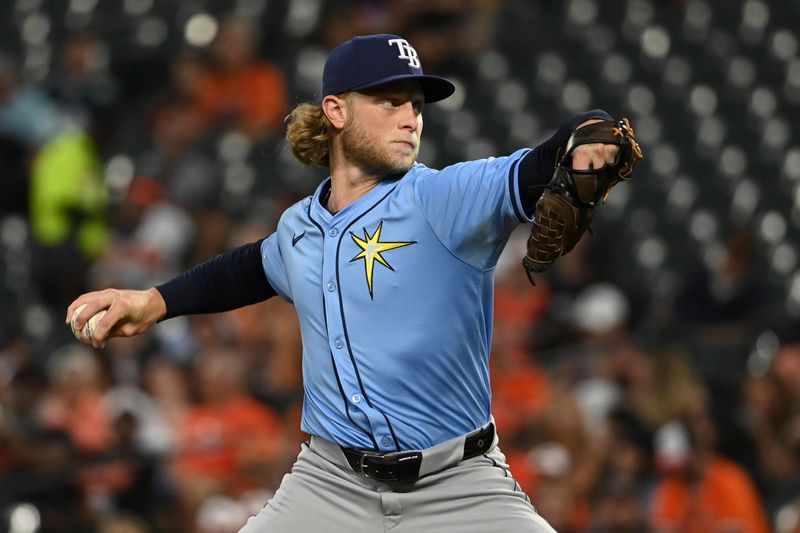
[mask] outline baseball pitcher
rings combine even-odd
[[[394,34],[355,37],[336,48],[325,63],[320,101],[298,105],[287,119],[287,140],[300,163],[327,167],[330,174],[311,195],[285,211],[274,234],[202,263],[181,276],[146,291],[108,289],[83,295],[68,307],[66,321],[79,331],[97,311],[108,310],[95,327],[92,342],[99,348],[109,337],[140,334],[158,321],[185,314],[219,312],[259,302],[277,295],[295,304],[303,339],[304,399],[302,429],[311,436],[273,498],[242,527],[244,532],[296,533],[301,532],[553,532],[514,479],[501,452],[492,417],[489,373],[495,264],[513,229],[521,223],[534,222],[523,265],[529,274],[541,272],[572,247],[590,225],[594,211],[616,182],[629,179],[642,154],[629,123],[597,109],[574,117],[542,144],[501,157],[459,163],[436,171],[416,162],[423,129],[423,107],[451,96],[455,87],[447,79],[423,74],[420,57],[409,42]]]

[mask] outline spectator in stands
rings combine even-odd
[[[207,73],[207,65],[203,56],[195,53],[188,53],[186,54],[180,54],[170,59],[170,82],[166,90],[167,97],[176,99],[189,101],[193,102],[200,98],[200,91]]]
[[[650,523],[654,533],[710,533],[720,531],[728,531],[740,533],[766,533],[770,530],[756,488],[743,468],[715,453],[713,448],[716,437],[713,422],[706,412],[704,405],[697,405],[683,421],[675,420],[661,427],[656,434],[656,461],[663,474],[655,490],[650,515]]]
[[[288,110],[288,98],[285,78],[281,70],[275,65],[255,57],[256,41],[253,29],[246,21],[235,18],[226,18],[220,25],[219,30],[209,49],[209,68],[201,79],[197,92],[197,104],[202,115],[212,126],[234,128],[257,140],[265,139],[279,130]]]
[[[653,429],[682,416],[694,405],[706,402],[707,393],[700,378],[693,369],[687,354],[680,345],[668,345],[651,353],[646,357],[639,358],[636,365],[627,373],[626,402],[647,427]]]
[[[598,497],[598,502],[593,516],[591,533],[649,533],[645,510],[640,504],[640,495],[632,484],[621,481],[617,481],[606,487]]]
[[[37,246],[31,263],[33,267],[32,275],[41,299],[55,308],[61,307],[75,292],[84,289],[83,281],[89,262],[100,254],[107,241],[108,233],[106,222],[107,191],[101,169],[101,163],[92,139],[82,130],[38,87],[20,82],[13,61],[0,56],[0,135],[24,145],[31,162],[28,170],[30,182],[28,203],[32,233]]]
[[[103,516],[98,525],[97,529],[97,533],[151,533],[152,529],[148,525],[142,518],[133,514],[124,512],[120,512]]]
[[[201,257],[209,257],[219,252],[225,235],[230,223],[220,204],[222,189],[221,169],[200,145],[204,131],[202,117],[190,102],[181,97],[174,97],[162,101],[153,112],[150,121],[150,135],[148,148],[135,158],[135,173],[134,182],[152,180],[161,187],[163,195],[161,199],[186,212],[191,218],[197,232],[204,235],[204,240],[193,243]]]
[[[138,441],[141,430],[140,420],[131,412],[125,411],[118,414],[113,420],[113,439],[111,445],[103,453],[97,454],[82,463],[79,472],[80,485],[96,515],[104,515],[118,511],[126,511],[152,520],[159,508],[160,501],[156,489],[156,480],[158,457],[141,447]]]
[[[426,68],[439,73],[466,77],[472,70],[475,56],[487,48],[500,7],[499,3],[480,0],[457,1],[447,0],[429,0],[425,2],[410,2],[406,0],[356,0],[345,2],[331,3],[324,14],[326,24],[323,30],[323,40],[330,49],[355,35],[382,33],[393,33],[403,35],[411,42],[415,43],[416,50],[425,60]]]
[[[18,140],[33,152],[40,148],[65,130],[75,126],[56,104],[38,87],[20,80],[17,63],[12,57],[0,52],[0,134]]]
[[[1,413],[0,422],[0,509],[7,513],[14,504],[25,502],[35,507],[41,518],[41,531],[63,532],[86,531],[91,527],[91,518],[77,482],[76,469],[78,460],[75,448],[68,434],[61,430],[48,427],[42,413],[48,386],[46,373],[33,364],[28,363],[15,370],[8,389],[0,398]],[[0,528],[5,524],[5,516],[0,523]]]
[[[302,400],[302,395],[297,393],[302,387],[301,356],[301,346],[299,324],[291,308],[291,304],[275,301],[262,306],[252,306],[232,311],[229,318],[230,332],[235,336],[237,344],[250,359],[254,372],[250,377],[250,387],[268,404],[282,414],[290,410],[295,403]]]
[[[586,531],[591,522],[590,510],[585,499],[577,491],[573,482],[574,456],[568,449],[557,441],[545,440],[532,448],[528,455],[535,472],[535,483],[523,488],[530,493],[531,500],[536,502],[537,512],[549,522],[555,530],[561,533],[581,533]]]
[[[588,444],[582,456],[578,458],[575,470],[575,483],[580,493],[586,494],[592,503],[594,531],[613,533],[630,533],[646,531],[646,510],[649,506],[656,480],[653,474],[652,434],[635,413],[625,407],[620,406],[613,409],[608,415],[604,426]]]
[[[394,10],[403,14],[405,20],[399,32],[416,45],[419,55],[425,58],[425,66],[432,71],[467,78],[472,72],[475,64],[474,57],[487,48],[497,9],[497,3],[477,1],[457,2],[449,0],[433,0],[417,6],[401,1],[393,2]]]
[[[171,472],[189,521],[203,501],[214,493],[237,497],[255,488],[276,485],[284,470],[271,468],[282,459],[285,433],[275,413],[248,395],[245,390],[246,368],[240,355],[227,349],[209,348],[197,358],[194,375],[198,402],[175,429],[177,444]]]
[[[755,375],[748,377],[745,387],[745,411],[751,434],[756,444],[763,483],[765,503],[771,517],[775,516],[784,505],[793,504],[800,492],[800,343],[793,343],[782,346],[775,356],[770,367],[764,375]]]
[[[142,387],[151,397],[170,428],[176,428],[181,426],[193,407],[189,371],[177,362],[161,355],[153,355],[145,365],[142,374]],[[175,437],[174,432],[171,439],[173,442],[172,447],[174,451]]]
[[[42,415],[45,426],[51,429],[65,431],[79,452],[85,455],[99,454],[108,450],[113,443],[113,418],[109,408],[104,399],[108,386],[108,382],[99,362],[91,350],[79,344],[71,344],[53,355],[49,362],[48,373],[50,388],[42,406]]]
[[[550,385],[547,373],[535,360],[531,352],[529,331],[545,311],[550,302],[550,291],[545,287],[537,287],[532,290],[527,279],[519,274],[518,256],[525,254],[525,244],[529,231],[526,227],[514,232],[499,260],[496,271],[494,329],[490,365],[493,395],[493,415],[505,442],[524,450],[531,444],[526,437],[542,415],[549,400]]]
[[[534,326],[530,334],[531,344],[535,352],[544,352],[551,349],[571,345],[581,333],[575,322],[574,304],[579,293],[597,280],[597,273],[593,266],[596,262],[593,255],[596,247],[596,239],[581,239],[572,251],[555,262],[547,277],[537,280],[537,284],[547,289],[550,294],[549,303],[542,317]],[[556,356],[548,359],[557,359]]]
[[[691,275],[676,302],[676,319],[679,323],[716,324],[730,324],[734,327],[747,322],[757,316],[763,303],[762,297],[763,291],[753,273],[753,237],[747,230],[741,229],[730,234],[722,259],[713,267],[709,269],[703,268]]]
[[[59,60],[43,84],[48,93],[80,128],[88,132],[97,143],[105,144],[118,134],[115,122],[117,100],[120,92],[117,82],[109,71],[109,53],[107,45],[95,33],[85,31],[69,36],[64,42]]]
[[[166,193],[166,199],[191,211],[201,212],[218,204],[221,191],[220,177],[212,159],[198,147],[197,142],[202,131],[202,118],[190,102],[180,98],[174,98],[162,102],[153,112],[150,119],[150,147],[135,159],[136,178],[152,178],[162,185]]]
[[[0,213],[5,214],[13,213],[21,215],[28,215],[28,204],[29,188],[27,147],[19,140],[0,133],[0,159],[3,163],[3,177],[0,181]],[[2,93],[2,82],[0,78],[0,93]]]

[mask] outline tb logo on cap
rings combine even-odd
[[[400,52],[397,58],[408,60],[408,64],[413,68],[420,68],[421,66],[417,51],[412,47],[408,41],[399,38],[397,39],[392,39],[388,40],[389,47],[396,44]]]

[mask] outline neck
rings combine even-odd
[[[327,196],[327,200],[323,202],[330,212],[335,213],[345,208],[369,192],[383,180],[391,178],[389,170],[380,171],[355,162],[346,156],[340,142],[333,142],[331,148],[329,156],[331,181],[331,187]],[[393,177],[400,178],[408,169],[398,172]]]
[[[369,174],[361,167],[352,163],[338,150],[334,148],[331,153],[330,163],[331,179],[331,184],[326,207],[332,213],[342,210],[372,190],[381,180],[380,176]]]
[[[365,195],[379,183],[380,179],[376,177],[356,177],[333,173],[331,175],[331,183],[326,206],[329,211],[333,213],[338,212]]]

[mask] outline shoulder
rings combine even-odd
[[[433,178],[437,180],[459,180],[493,176],[504,176],[516,167],[519,161],[532,151],[528,148],[522,148],[508,155],[452,163],[439,169],[432,169],[422,164],[415,165],[404,179],[409,178],[413,181],[424,181]]]
[[[427,166],[421,163],[415,163],[412,167],[403,177],[400,181],[400,185],[407,185],[412,184],[417,181],[438,174],[439,170],[427,167]]]
[[[512,166],[516,162],[525,157],[532,150],[529,148],[523,148],[507,155],[495,156],[472,160],[457,162],[443,167],[439,172],[443,174],[477,173],[492,169],[500,169]]]
[[[709,475],[725,484],[732,483],[749,483],[749,477],[743,467],[732,461],[721,457],[715,457],[711,462],[709,469]]]
[[[311,202],[315,200],[313,196],[307,196],[287,208],[280,216],[278,224],[278,231],[285,227],[291,227],[308,219],[308,214]]]

